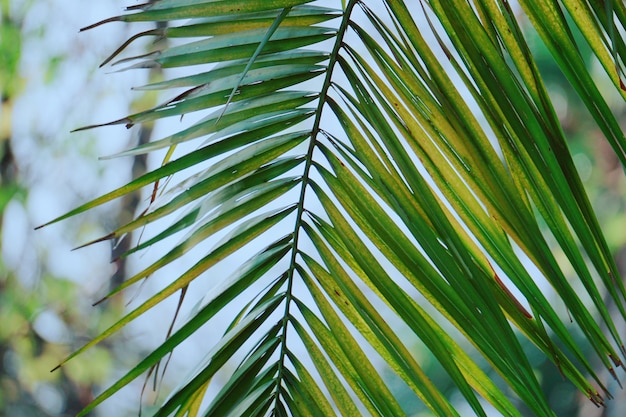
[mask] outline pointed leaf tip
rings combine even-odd
[[[119,119],[106,123],[89,125],[72,130],[70,133],[73,133],[81,131],[88,130],[99,127],[117,125],[122,124],[126,124],[127,128],[133,125],[133,121],[130,118],[126,117],[124,118]]]
[[[132,36],[126,41],[98,66],[101,68],[111,61],[116,57],[133,42],[137,39],[141,37],[148,36],[157,36],[161,38],[164,38],[165,31],[162,29],[153,29],[138,33]]]
[[[108,23],[112,22],[121,21],[122,20],[122,16],[113,16],[115,17],[108,18],[97,22],[91,25],[82,28],[78,31],[81,32],[86,31],[102,25]]]
[[[613,355],[612,353],[608,353],[609,358],[610,358],[616,367],[618,367],[622,366],[622,362],[620,358]]]
[[[621,381],[618,377],[613,367],[609,368],[608,369],[609,373],[611,374],[613,378],[617,383],[619,385],[620,389],[624,389],[623,388]]]
[[[71,250],[74,251],[96,243],[112,239],[112,238],[116,237],[116,236],[115,232],[113,232],[107,235],[91,241],[76,247]]]
[[[92,307],[95,307],[107,300],[109,299],[109,297],[108,295],[100,299],[93,303],[92,302]]]

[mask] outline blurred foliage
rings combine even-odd
[[[109,322],[114,311],[113,307],[93,309],[79,286],[63,277],[52,276],[47,270],[44,259],[39,258],[34,268],[37,272],[34,280],[26,282],[0,256],[0,415],[26,417],[74,415],[93,399],[94,390],[112,375],[112,347],[105,344],[90,351],[82,358],[58,372],[50,372],[61,360],[79,345],[94,331],[99,331]],[[7,0],[1,0],[0,5],[0,91],[2,99],[0,110],[0,231],[4,231],[7,222],[15,221],[5,216],[5,211],[11,203],[26,211],[29,194],[29,184],[20,175],[19,166],[22,161],[17,160],[14,150],[13,122],[15,105],[26,85],[20,73],[20,64],[22,56],[22,25],[32,2],[22,2],[19,6]],[[50,60],[46,78],[58,76],[56,69],[64,58],[56,57]],[[12,245],[14,236],[3,233],[2,248]],[[90,309],[90,315],[85,315],[85,309]],[[37,251],[33,246],[27,250]]]
[[[0,267],[3,278],[0,289],[0,314],[3,324],[0,328],[0,353],[3,359],[0,377],[0,409],[5,410],[7,416],[49,416],[74,415],[91,400],[93,390],[110,375],[111,363],[111,354],[106,347],[99,347],[91,351],[77,362],[59,372],[49,372],[63,356],[68,354],[75,342],[75,335],[84,334],[95,325],[99,315],[93,313],[87,321],[77,300],[80,296],[74,283],[48,276],[38,282],[34,288],[24,288],[13,274]]]
[[[19,23],[9,17],[9,0],[3,0],[0,4],[0,90],[3,98],[12,96],[16,92],[17,84],[15,81],[17,80],[18,66],[21,53],[20,30]]]
[[[38,417],[75,416],[114,375],[117,365],[131,359],[141,348],[141,341],[121,343],[119,337],[89,350],[83,357],[51,373],[61,360],[114,322],[124,307],[124,301],[93,307],[94,288],[88,289],[74,278],[52,273],[49,258],[54,255],[50,249],[39,247],[31,240],[34,224],[33,190],[37,184],[32,172],[32,163],[47,163],[45,150],[32,156],[15,150],[25,142],[32,141],[40,145],[47,143],[47,135],[57,137],[57,133],[42,122],[28,127],[27,137],[16,136],[15,127],[24,121],[14,122],[19,116],[15,111],[30,93],[28,113],[46,115],[39,103],[32,103],[33,91],[44,86],[49,92],[58,93],[59,80],[67,76],[68,65],[75,59],[84,60],[78,44],[70,44],[56,49],[46,47],[46,39],[57,34],[52,26],[61,24],[53,19],[39,21],[42,11],[61,3],[56,1],[41,2],[0,0],[0,90],[2,97],[0,112],[0,231],[2,236],[0,261],[0,416]],[[103,222],[114,222],[133,215],[141,198],[137,195],[102,216],[96,216],[61,229],[59,235],[85,235],[97,233]],[[22,258],[34,261],[32,276],[26,276],[13,259],[5,260],[7,249],[20,240],[14,234],[16,217],[25,216],[26,251],[32,256]],[[91,163],[98,152],[95,139],[72,142],[72,151]],[[117,260],[111,282],[124,281],[126,272],[125,260]],[[136,176],[144,172],[146,160],[142,158],[126,165]],[[134,97],[145,104],[155,105],[156,92]],[[150,131],[138,131],[132,136],[138,140],[149,140]],[[51,150],[58,163],[64,163],[64,150]],[[115,406],[113,413],[118,416],[125,415],[126,404]],[[44,63],[34,71],[26,63],[38,61]],[[85,78],[83,88],[97,90],[100,86],[86,84],[91,81]],[[112,257],[117,257],[115,250],[128,244],[130,240],[110,249]],[[61,97],[53,98],[55,109],[62,105]],[[101,410],[88,415],[109,415],[110,410]],[[94,168],[98,175],[106,174],[103,168]],[[63,135],[71,129],[63,126]]]

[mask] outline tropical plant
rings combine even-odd
[[[119,59],[133,68],[188,67],[190,72],[141,87],[146,90],[178,90],[163,104],[109,123],[130,126],[211,109],[207,115],[173,134],[116,155],[130,156],[168,149],[161,166],[53,221],[62,220],[140,189],[148,190],[151,205],[133,220],[97,241],[116,239],[153,223],[163,228],[126,252],[125,257],[176,235],[181,239],[164,256],[127,280],[104,299],[142,281],[195,248],[214,245],[187,270],[73,355],[92,347],[177,292],[182,300],[192,282],[228,257],[241,265],[215,287],[185,322],[129,372],[96,398],[85,413],[155,366],[201,327],[237,308],[225,333],[207,348],[207,356],[161,405],[155,415],[190,416],[200,414],[222,416],[406,415],[414,411],[412,401],[399,400],[389,381],[409,389],[438,417],[461,413],[423,371],[415,351],[418,341],[439,363],[476,415],[486,416],[486,404],[507,417],[521,414],[502,386],[507,385],[536,416],[554,416],[520,341],[528,341],[552,361],[566,379],[598,406],[609,396],[592,363],[598,361],[615,376],[626,351],[603,297],[611,298],[623,319],[625,290],[569,151],[566,139],[522,28],[536,30],[625,167],[626,140],[579,49],[589,47],[613,86],[609,93],[625,98],[623,72],[626,47],[620,36],[626,17],[624,2],[568,0],[522,0],[518,11],[507,1],[371,0],[314,3],[306,0],[156,0],[127,7],[127,13],[84,28],[90,29],[109,22],[168,22],[135,35],[103,62],[108,64],[140,37],[170,40],[147,55]],[[230,368],[228,381],[210,398],[203,398],[215,374]],[[585,355],[564,323],[573,321],[594,355]],[[169,176],[179,181],[175,187],[162,184]],[[477,365],[484,360],[497,377]]]

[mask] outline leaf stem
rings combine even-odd
[[[336,40],[329,58],[326,74],[319,96],[319,101],[315,114],[315,118],[311,132],[311,136],[306,158],[304,170],[301,184],[301,190],[298,202],[295,225],[293,235],[293,245],[288,272],[287,285],[285,301],[285,309],[282,320],[282,337],[280,351],[280,357],[278,363],[278,374],[276,378],[275,404],[274,408],[275,410],[280,400],[281,391],[280,386],[283,377],[283,372],[285,368],[285,358],[288,350],[287,345],[287,328],[290,316],[290,306],[293,298],[292,292],[294,273],[297,262],[298,246],[299,235],[302,225],[302,217],[304,213],[304,203],[306,194],[306,190],[310,179],[310,171],[313,160],[313,155],[317,142],[316,137],[320,131],[321,117],[331,83],[333,72],[339,52],[343,44],[343,38],[349,26],[350,18],[351,13],[354,7],[360,0],[350,0],[344,10],[341,24],[337,32]]]

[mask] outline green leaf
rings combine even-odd
[[[156,244],[167,245],[163,255],[129,277],[105,299],[173,265],[206,245],[210,249],[108,329],[68,358],[98,343],[178,291],[193,291],[190,283],[226,258],[234,261],[232,276],[212,276],[216,283],[177,331],[95,400],[84,414],[149,369],[202,327],[226,316],[227,331],[207,349],[207,358],[171,391],[156,415],[225,415],[276,416],[361,415],[399,416],[420,412],[422,405],[404,404],[401,392],[412,391],[434,415],[461,415],[442,380],[454,386],[454,394],[477,415],[487,416],[486,401],[504,416],[520,416],[522,403],[537,416],[555,415],[535,368],[537,354],[596,405],[610,396],[601,377],[604,368],[613,376],[626,357],[618,322],[626,317],[626,290],[582,180],[578,177],[566,129],[562,126],[528,36],[531,24],[570,83],[613,151],[612,158],[626,168],[626,138],[588,62],[598,60],[618,98],[625,99],[626,44],[618,35],[626,25],[626,8],[622,2],[548,1],[521,0],[527,18],[505,1],[388,1],[375,5],[351,0],[335,10],[307,0],[153,0],[127,7],[126,12],[84,29],[110,22],[164,22],[130,37],[104,61],[136,68],[179,68],[138,90],[176,90],[160,104],[106,124],[133,126],[194,112],[201,117],[171,134],[114,155],[136,157],[169,148],[166,164],[47,223],[59,221],[151,186],[148,208],[97,241],[128,238],[140,228],[154,226],[154,234],[120,256],[125,258]],[[446,376],[430,376],[410,342],[417,339]],[[129,51],[138,38],[160,39],[146,53]],[[185,154],[169,162],[173,149],[182,144]],[[223,384],[217,387],[212,377],[222,368]],[[251,258],[246,251],[252,247],[266,247]]]
[[[85,414],[143,373],[149,369],[206,323],[232,301],[246,288],[257,280],[272,267],[274,262],[283,257],[289,248],[288,243],[289,239],[282,239],[269,247],[261,253],[254,257],[235,275],[227,282],[222,283],[222,288],[216,289],[214,297],[202,307],[198,309],[197,313],[192,315],[189,321],[185,324],[123,377],[97,397],[82,413]],[[95,343],[92,342],[67,358],[60,366]]]

